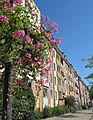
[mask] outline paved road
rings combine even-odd
[[[42,120],[93,120],[93,117],[92,110],[81,110],[83,111],[78,111],[75,113],[68,113],[63,115],[59,117],[56,117],[44,119]]]

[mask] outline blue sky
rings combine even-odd
[[[35,2],[43,15],[48,16],[52,20],[50,21],[56,20],[59,26],[59,31],[57,35],[58,37],[62,37],[62,43],[59,45],[61,49],[65,54],[70,63],[72,64],[74,68],[81,77],[83,81],[87,84],[88,84],[87,80],[84,79],[84,77],[88,75],[91,71],[92,73],[92,69],[87,69],[84,67],[87,63],[86,62],[82,62],[81,59],[85,58],[89,58],[92,54],[93,56],[93,0],[35,0]]]

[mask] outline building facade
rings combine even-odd
[[[40,109],[41,111],[43,110],[45,106],[52,107],[59,105],[65,105],[65,98],[70,95],[75,97],[76,105],[76,106],[81,107],[79,106],[89,105],[89,93],[87,87],[81,79],[80,77],[73,67],[67,59],[63,52],[58,48],[60,47],[55,46],[55,48],[53,50],[52,62],[51,66],[51,70],[48,72],[46,77],[49,79],[49,83],[43,83],[42,87],[41,85],[41,90],[39,92],[39,96],[38,94],[37,99],[36,108]],[[35,83],[32,83],[34,84],[31,86],[35,86]],[[36,91],[34,90],[33,90],[34,92]],[[31,87],[33,88],[35,87]]]

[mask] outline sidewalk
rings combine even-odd
[[[57,117],[55,117],[43,119],[41,120],[93,120],[92,112],[91,108],[90,110],[84,110],[78,111],[75,113],[67,113]]]

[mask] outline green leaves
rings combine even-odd
[[[17,85],[15,89],[14,87],[15,90],[13,98],[13,115],[12,119],[15,120],[16,119],[17,120],[21,119],[19,120],[31,120],[33,118],[33,114],[35,105],[35,98],[31,89],[30,89],[27,85],[25,90],[24,86],[20,86],[18,87]]]
[[[4,62],[11,61],[12,61],[13,64],[16,65],[18,72],[21,72],[22,77],[24,77],[26,76],[31,72],[34,79],[36,80],[36,72],[39,72],[40,76],[42,74],[42,70],[45,69],[47,73],[47,67],[50,64],[46,65],[46,60],[51,57],[50,54],[50,50],[51,46],[55,46],[51,42],[53,38],[52,37],[51,25],[56,26],[57,26],[55,22],[49,23],[49,25],[45,29],[43,22],[40,21],[40,15],[36,5],[35,5],[33,1],[32,2],[28,1],[24,6],[20,4],[15,4],[11,9],[11,6],[10,5],[5,3],[1,5],[0,15],[2,19],[2,14],[5,18],[4,19],[5,20],[0,19],[0,25],[3,27],[0,27],[0,50],[1,48],[0,54],[0,58],[4,60]],[[28,54],[32,57],[28,58],[26,57],[26,54]],[[24,31],[24,35],[21,34],[23,33],[18,31],[20,31]],[[5,22],[6,18],[8,18],[8,21]],[[30,39],[28,40],[27,41],[27,36]],[[25,71],[26,74],[24,74],[24,69]],[[9,7],[11,11],[7,11],[9,10]],[[48,20],[48,16],[46,19],[47,19],[46,21]],[[33,3],[34,5],[31,4]],[[14,32],[17,31],[16,33]],[[48,36],[46,36],[47,34]],[[49,36],[49,38],[47,37]],[[25,41],[24,39],[25,37]]]

